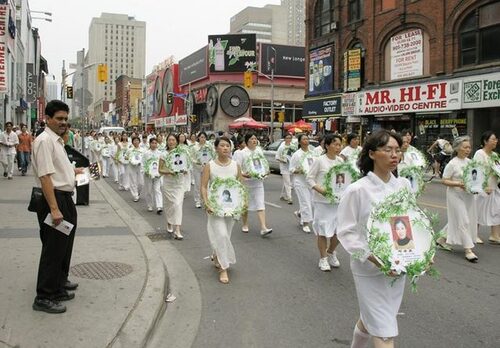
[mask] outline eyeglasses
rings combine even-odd
[[[377,151],[381,151],[386,153],[388,155],[392,155],[394,152],[396,155],[400,155],[402,154],[402,150],[400,148],[396,148],[384,147],[386,148],[377,149]]]

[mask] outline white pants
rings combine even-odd
[[[110,162],[110,172],[111,176],[115,182],[118,182],[119,179],[118,174],[118,165],[115,161],[111,159]]]
[[[143,174],[141,171],[141,166],[139,165],[135,166],[131,165],[128,165],[127,172],[128,172],[129,182],[130,191],[132,195],[133,199],[138,199],[142,190],[143,184]]]
[[[281,197],[282,197],[287,200],[291,201],[292,200],[291,191],[292,186],[291,183],[291,174],[287,173],[283,174],[282,175],[283,185],[281,193]]]
[[[297,195],[299,203],[301,218],[301,223],[308,223],[313,221],[312,204],[312,191],[308,187],[301,185],[295,185],[295,191]]]
[[[112,159],[108,157],[103,157],[102,160],[102,173],[103,177],[107,177],[109,176],[111,161],[112,163]]]
[[[196,167],[194,167],[192,171],[193,176],[194,178],[194,182],[195,182],[193,195],[195,203],[200,203],[200,195],[201,177],[201,173],[203,168],[199,169]]]
[[[130,165],[125,165],[121,163],[119,163],[118,166],[118,178],[120,188],[128,190],[129,188],[129,178],[127,172],[127,167]]]
[[[6,172],[8,177],[12,177],[13,175],[14,163],[14,159],[16,155],[12,154],[5,154],[3,155],[4,157],[2,163],[4,171],[5,172]]]
[[[154,207],[163,209],[163,199],[162,186],[163,182],[162,178],[151,178],[145,174],[144,179],[144,189],[146,196],[146,202],[149,209]]]

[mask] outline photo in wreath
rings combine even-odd
[[[412,229],[409,216],[396,216],[391,218],[390,222],[392,234],[393,245],[396,250],[411,250],[415,249],[415,244],[413,238]]]

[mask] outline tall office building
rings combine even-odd
[[[256,34],[257,42],[270,43],[289,45],[303,46],[305,41],[305,0],[282,0],[280,5],[267,5],[261,8],[255,7],[248,7],[244,9],[231,18],[230,23],[230,33],[251,33]],[[283,18],[287,18],[286,22]]]
[[[113,101],[116,96],[115,81],[119,76],[124,75],[134,78],[143,79],[145,74],[145,57],[146,23],[142,21],[138,21],[133,17],[123,14],[102,13],[100,17],[92,19],[89,31],[89,49],[85,59],[85,65],[95,64],[89,68],[88,88],[94,99],[87,109],[90,115],[93,115],[95,120],[99,119],[106,110],[108,103]],[[97,81],[97,63],[108,64],[108,81],[104,83]]]

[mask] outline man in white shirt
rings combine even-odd
[[[3,176],[11,180],[13,179],[14,160],[17,154],[16,147],[19,143],[18,136],[13,130],[13,123],[9,121],[5,123],[5,132],[0,135],[0,160],[2,164],[4,171]]]

